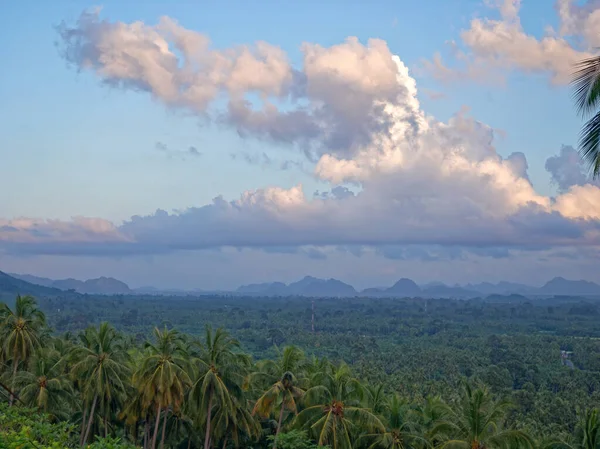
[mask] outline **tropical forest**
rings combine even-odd
[[[272,298],[221,296],[173,297],[135,295],[94,296],[67,292],[61,295],[5,295],[0,314],[1,367],[0,442],[2,448],[264,448],[282,449],[335,448],[596,448],[600,442],[598,407],[600,396],[600,301],[588,298],[558,297],[532,300],[519,295],[493,296],[467,300],[407,298]]]

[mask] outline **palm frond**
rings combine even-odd
[[[576,70],[573,75],[571,83],[574,89],[573,95],[575,100],[578,111],[584,116],[588,115],[597,109],[600,99],[600,57],[595,57],[582,60],[576,64]]]
[[[600,173],[600,112],[599,112],[591,118],[583,127],[580,134],[579,151],[582,158],[589,166],[593,177],[596,178]]]

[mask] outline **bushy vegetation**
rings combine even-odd
[[[595,448],[600,447],[600,425],[596,408],[600,367],[594,301],[564,298],[534,302],[521,298],[492,298],[474,301],[386,299],[317,300],[317,332],[312,332],[312,306],[307,299],[114,297],[108,298],[45,298],[17,297],[13,303],[0,306],[0,397],[0,447],[15,448],[239,448],[315,449],[319,447],[340,448]],[[561,363],[561,350],[572,352],[573,368]]]

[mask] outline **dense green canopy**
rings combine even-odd
[[[0,333],[3,337],[0,376],[0,447],[57,449],[91,445],[95,448],[229,448],[330,449],[521,448],[600,448],[600,423],[596,407],[600,382],[600,362],[597,320],[599,302],[592,298],[556,298],[531,300],[521,297],[495,297],[470,301],[428,300],[427,310],[419,299],[321,299],[317,301],[317,331],[312,333],[310,301],[302,298],[195,298],[105,297],[21,298],[1,306]],[[88,309],[86,321],[75,318]]]

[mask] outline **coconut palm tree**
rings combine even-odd
[[[191,408],[184,405],[182,409],[172,412],[167,423],[167,430],[166,434],[169,435],[169,439],[173,442],[182,442],[187,441],[188,448],[192,446],[192,441],[195,441],[196,431],[194,428],[193,411],[186,409]],[[175,443],[170,446],[175,447]]]
[[[263,382],[263,388],[279,380],[285,372],[292,372],[298,375],[307,365],[304,352],[295,346],[291,345],[283,348],[283,350],[275,348],[277,355],[275,359],[270,359],[259,361],[256,366],[257,370],[250,374],[249,378],[254,384]]]
[[[233,412],[235,407],[231,396],[242,397],[242,386],[246,369],[249,365],[251,359],[245,354],[239,352],[240,346],[239,342],[228,334],[224,329],[220,328],[214,332],[207,325],[204,342],[194,342],[200,352],[194,361],[198,375],[192,389],[192,397],[198,407],[200,421],[206,422],[204,448],[208,449],[211,436],[211,423],[214,406],[221,409],[220,413]]]
[[[92,402],[89,411],[89,417],[81,442],[82,446],[87,441],[90,433],[98,400],[106,416],[108,409],[113,399],[126,394],[126,380],[131,374],[127,363],[128,355],[123,346],[120,336],[112,326],[105,322],[97,328],[90,327],[80,337],[82,344],[74,348],[71,355],[74,362],[71,368],[72,375],[82,387],[84,403],[84,416],[87,410],[87,405],[91,398]]]
[[[367,406],[371,409],[373,413],[379,414],[387,410],[388,403],[388,399],[386,395],[384,390],[383,385],[380,384],[376,386],[370,385],[366,385],[365,389],[366,397],[366,402]]]
[[[139,425],[142,419],[147,420],[148,418],[148,411],[144,406],[143,397],[138,388],[133,388],[133,384],[128,390],[126,398],[124,401],[125,406],[118,416],[119,419],[123,421],[126,430],[129,429],[133,442],[137,443],[138,439],[138,435]],[[145,439],[148,435],[144,435]],[[143,447],[147,447],[145,443]]]
[[[276,449],[276,438],[280,431],[283,421],[284,411],[287,409],[296,415],[298,410],[297,404],[297,400],[303,395],[304,391],[296,386],[296,379],[293,373],[286,371],[279,380],[272,385],[256,402],[252,412],[253,416],[255,414],[265,418],[270,416],[276,406],[279,408],[279,414],[273,447],[273,449]]]
[[[419,424],[419,428],[424,437],[435,447],[439,445],[440,441],[440,435],[436,436],[432,434],[434,427],[440,422],[448,416],[449,408],[446,403],[442,400],[440,396],[428,396],[423,403],[418,405],[415,410],[415,418]]]
[[[320,358],[313,355],[305,364],[304,368],[312,386],[314,383],[314,381],[318,381],[324,375],[328,374],[330,375],[334,373],[336,368],[332,362],[325,357]]]
[[[164,414],[161,442],[161,448],[164,447],[168,410],[179,411],[183,403],[186,388],[190,386],[192,382],[186,370],[188,363],[184,342],[180,334],[175,330],[160,330],[156,327],[153,332],[155,343],[147,342],[145,346],[146,353],[139,369],[134,375],[134,381],[138,386],[144,404],[148,406],[152,404],[156,407],[155,427],[151,444],[152,449],[156,447],[161,410]]]
[[[360,442],[364,441],[369,449],[420,449],[426,447],[431,447],[430,442],[419,433],[416,421],[417,416],[415,412],[407,401],[403,400],[397,395],[392,395],[382,406],[385,425],[386,429],[383,433],[366,434],[360,437]]]
[[[257,439],[261,432],[261,428],[259,423],[250,412],[244,399],[239,399],[234,396],[232,396],[232,409],[227,409],[219,407],[215,414],[214,426],[216,439],[222,441],[222,448],[226,449],[228,442],[231,441],[236,448],[240,448],[244,437],[246,440]]]
[[[44,312],[38,309],[36,301],[32,296],[23,296],[17,295],[14,310],[12,310],[4,303],[0,304],[0,340],[2,343],[2,351],[4,355],[12,360],[12,387],[11,391],[14,392],[16,378],[19,362],[26,362],[35,349],[41,346],[41,336],[46,323]],[[8,405],[12,405],[15,396],[11,393]]]
[[[600,419],[598,409],[594,408],[579,413],[579,421],[575,430],[575,434],[571,440],[566,442],[552,442],[544,446],[544,449],[600,449]]]
[[[327,445],[334,449],[351,449],[358,435],[363,432],[372,433],[382,433],[386,430],[380,419],[369,409],[360,405],[364,397],[364,389],[360,382],[351,375],[350,369],[346,364],[342,364],[332,372],[326,372],[319,376],[315,373],[312,382],[317,384],[307,390],[304,396],[304,402],[306,406],[296,417],[295,422],[298,426],[307,428],[312,436],[317,440],[317,444],[323,446]]]
[[[462,400],[453,407],[448,406],[446,417],[436,424],[432,431],[432,436],[441,437],[440,449],[515,449],[519,448],[534,449],[535,443],[524,433],[516,430],[503,428],[507,412],[511,405],[508,401],[494,401],[486,389],[482,388],[473,389],[469,384],[465,384]]]
[[[250,375],[251,381],[267,380],[269,382],[273,382],[263,394],[258,399],[253,407],[252,414],[257,414],[264,418],[270,416],[275,408],[279,408],[279,415],[274,440],[273,449],[276,449],[277,436],[281,429],[284,413],[286,409],[297,415],[297,401],[304,392],[298,385],[298,381],[294,373],[300,370],[304,361],[304,355],[302,351],[294,346],[287,346],[279,354],[277,359],[264,361],[258,364],[258,370]]]
[[[23,403],[56,417],[66,415],[63,411],[66,406],[70,405],[72,398],[72,385],[64,370],[65,361],[56,350],[49,348],[37,349],[30,361],[28,370],[18,371],[16,379],[16,384],[19,389],[20,398]]]
[[[578,112],[584,117],[591,117],[584,125],[581,131],[579,150],[582,157],[589,165],[595,178],[600,174],[600,111],[598,107],[600,103],[600,57],[594,57],[580,61],[576,66],[576,70],[572,82],[574,89],[574,96]]]
[[[128,350],[128,355],[130,367],[130,372],[134,373],[131,379],[127,386],[126,397],[124,400],[124,406],[118,416],[118,418],[124,421],[125,429],[129,429],[134,442],[138,441],[139,424],[147,421],[149,417],[149,410],[145,405],[139,378],[135,376],[142,364],[146,355],[141,348],[134,346]],[[147,432],[144,432],[144,438],[147,439]],[[148,446],[144,443],[144,447]],[[148,426],[144,428],[147,430]]]

